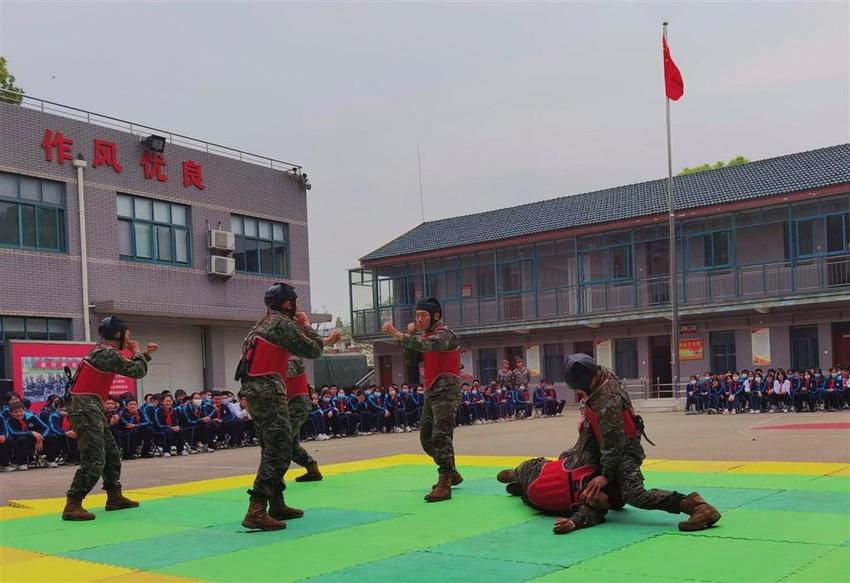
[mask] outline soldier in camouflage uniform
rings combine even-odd
[[[565,534],[581,528],[588,528],[605,522],[605,516],[609,508],[621,509],[623,505],[616,482],[612,482],[605,487],[597,500],[592,504],[575,500],[566,517],[558,519],[553,528],[554,534]],[[502,470],[497,477],[498,481],[507,484],[506,490],[510,495],[522,497],[524,503],[540,510],[528,497],[529,488],[541,474],[545,465],[550,461],[545,458],[540,457],[527,460],[521,463],[514,470]],[[600,469],[596,464],[599,459],[599,448],[590,428],[580,423],[578,440],[572,448],[561,453],[558,458],[566,471],[593,465],[598,475]]]
[[[459,484],[464,480],[456,470],[453,442],[456,414],[461,399],[461,386],[459,344],[456,335],[440,322],[443,308],[435,298],[427,298],[416,306],[415,323],[408,324],[407,333],[402,333],[389,322],[383,326],[384,333],[398,340],[404,350],[406,363],[411,366],[421,360],[424,364],[426,388],[421,420],[420,439],[424,451],[433,458],[438,467],[439,477],[431,492],[424,497],[428,503],[451,499],[451,487]]]
[[[142,378],[147,374],[150,357],[159,347],[153,343],[148,343],[145,352],[140,353],[138,343],[130,339],[130,332],[125,322],[113,315],[102,320],[98,328],[101,339],[95,348],[83,359],[72,382],[66,406],[71,427],[77,434],[76,442],[80,457],[80,465],[67,492],[66,504],[61,519],[73,521],[93,520],[96,516],[83,508],[82,502],[102,476],[103,486],[107,493],[106,511],[138,507],[139,503],[123,496],[120,483],[121,455],[110,428],[104,407],[104,399],[108,397],[114,374],[135,378]],[[129,360],[120,352],[126,348],[134,354]]]
[[[497,372],[497,377],[496,381],[499,387],[510,389],[513,389],[515,384],[514,371],[510,370],[509,360],[502,360],[501,367]]]
[[[515,369],[512,371],[513,373],[514,388],[519,388],[523,386],[530,386],[531,376],[530,371],[526,368],[522,359],[517,359]]]
[[[709,528],[721,518],[720,513],[696,492],[686,495],[677,492],[657,489],[648,490],[644,489],[644,479],[640,467],[645,456],[641,443],[643,424],[639,416],[634,415],[631,401],[623,382],[609,370],[596,364],[592,358],[585,354],[575,354],[567,357],[564,367],[565,382],[582,396],[584,421],[593,431],[599,444],[602,474],[591,481],[583,492],[583,499],[593,501],[604,487],[615,480],[619,485],[623,501],[638,508],[664,510],[672,514],[684,513],[690,516],[689,520],[678,523],[681,531],[691,531]]]
[[[292,436],[292,460],[306,469],[306,473],[296,478],[296,482],[320,481],[323,477],[319,469],[318,464],[300,444],[300,429],[307,420],[312,409],[312,404],[309,394],[297,394],[289,397],[288,403]],[[311,328],[304,331],[310,337],[322,341],[324,346],[330,346],[337,343],[341,337],[341,332],[337,330],[332,331],[323,341],[320,335]],[[288,365],[288,378],[293,379],[306,373],[302,358],[292,358]],[[270,512],[271,517],[276,517]]]
[[[293,287],[284,283],[276,283],[267,290],[264,299],[269,313],[252,328],[243,345],[243,355],[236,375],[242,383],[241,393],[247,398],[247,407],[253,421],[261,449],[261,460],[252,489],[248,491],[250,498],[248,510],[241,524],[247,528],[266,530],[278,530],[286,527],[284,520],[303,517],[303,511],[286,506],[283,494],[285,487],[284,476],[290,464],[293,451],[293,434],[284,377],[288,375],[288,360],[286,353],[308,358],[317,358],[322,354],[323,342],[312,330],[306,314],[296,311],[297,296]]]

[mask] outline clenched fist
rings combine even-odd
[[[145,355],[146,353],[149,357],[150,356],[158,350],[158,344],[154,343],[148,343],[146,346]]]

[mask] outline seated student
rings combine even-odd
[[[805,371],[803,378],[793,396],[793,405],[796,412],[802,412],[804,404],[809,412],[815,412],[816,393],[815,384],[811,371]]]
[[[0,472],[8,472],[16,470],[16,466],[9,465],[12,459],[12,444],[7,420],[2,416],[0,416]]]
[[[850,367],[846,366],[841,370],[841,378],[842,390],[844,397],[844,402],[841,408],[850,408]]]
[[[461,392],[461,398],[459,408],[460,424],[470,424],[474,422],[473,411],[471,400],[471,391],[468,383],[462,383]]]
[[[187,392],[182,389],[177,389],[174,394],[174,399],[175,407],[180,407],[184,405],[188,399]]]
[[[419,425],[419,411],[417,405],[417,401],[415,397],[415,390],[412,391],[409,385],[405,383],[402,386],[402,394],[401,396],[404,403],[405,411],[407,418],[407,429],[411,430]]]
[[[717,377],[720,382],[720,392],[718,406],[718,410],[723,414],[727,414],[727,405],[730,392],[730,385],[732,381],[731,374],[727,373],[721,377]]]
[[[531,392],[529,391],[527,386],[523,385],[516,389],[513,396],[518,418],[523,418],[528,419],[532,418],[533,410],[533,404]]]
[[[784,413],[789,410],[790,394],[790,388],[791,384],[785,372],[780,368],[776,374],[776,379],[773,386],[774,388],[771,401],[771,412],[776,411]]]
[[[49,417],[58,410],[61,405],[61,396],[52,393],[47,399],[44,404],[38,415],[40,420],[47,426],[49,427]]]
[[[737,414],[738,398],[741,388],[738,374],[727,374],[723,382],[723,389],[721,395],[722,414]]]
[[[67,412],[61,404],[49,415],[46,425],[47,427],[47,437],[51,438],[45,440],[45,450],[50,449],[54,446],[52,442],[55,438],[55,444],[58,449],[57,454],[48,453],[47,458],[49,459],[55,455],[54,460],[58,463],[57,457],[66,463],[73,464],[79,463],[79,453],[76,440],[77,436],[70,426],[70,422],[67,416]]]
[[[774,412],[775,408],[774,404],[777,398],[779,384],[776,380],[773,371],[768,370],[764,379],[764,388],[762,401],[764,409],[770,412]]]
[[[825,379],[823,394],[824,406],[824,410],[828,412],[838,411],[842,408],[843,390],[842,376],[840,372],[830,368]]]
[[[559,399],[553,382],[550,378],[547,383],[544,393],[545,398],[552,408],[551,415],[561,415],[566,405],[566,401],[563,399]]]
[[[145,396],[145,403],[139,407],[140,410],[145,417],[147,419],[153,423],[155,423],[155,411],[160,405],[160,400],[161,398],[159,394],[149,394]]]
[[[220,391],[213,391],[212,396],[212,405],[207,411],[207,417],[201,420],[209,419],[210,443],[210,448],[223,447],[237,447],[241,442],[243,431],[242,423],[233,414],[229,407],[225,405]]]
[[[741,413],[749,411],[751,386],[752,381],[749,370],[745,369],[739,374],[739,380],[742,391],[738,399],[739,403],[739,409]]]
[[[514,414],[514,407],[510,389],[503,389],[500,387],[495,390],[494,399],[498,417],[500,421],[512,421]]]
[[[322,412],[325,426],[327,429],[327,435],[330,437],[336,437],[339,432],[338,425],[337,410],[334,403],[329,389],[324,387],[321,397],[318,402],[318,407]]]
[[[374,415],[377,421],[376,430],[382,432],[387,432],[390,425],[390,419],[391,415],[385,405],[385,400],[382,391],[380,387],[375,386],[372,390],[372,394],[367,396],[367,403],[369,408],[369,412]]]
[[[712,414],[720,412],[723,389],[723,384],[717,375],[713,375],[709,383],[708,406],[708,413]]]
[[[350,399],[343,389],[338,389],[336,395],[333,399],[333,403],[337,411],[337,421],[339,436],[346,436],[355,435],[357,428],[357,419],[353,413],[350,403]]]
[[[120,414],[122,425],[122,440],[117,442],[123,451],[123,459],[136,459],[140,441],[141,443],[141,458],[152,458],[151,448],[153,435],[153,423],[145,417],[139,408],[138,403],[133,397],[127,401],[125,409]]]
[[[491,385],[484,388],[483,398],[483,402],[486,418],[489,423],[497,420],[496,412],[495,399],[493,393],[494,391],[495,383],[491,383]]]
[[[762,412],[763,404],[763,399],[764,385],[762,373],[758,371],[754,373],[753,379],[749,382],[749,412],[752,414],[758,414]]]
[[[581,429],[578,441],[574,447],[562,453],[557,461],[550,461],[545,458],[535,458],[524,461],[515,469],[501,471],[497,477],[498,481],[507,484],[506,489],[509,494],[521,497],[524,503],[539,511],[564,517],[556,520],[553,530],[554,534],[566,534],[581,528],[591,527],[603,523],[609,508],[621,509],[624,505],[617,482],[611,480],[594,500],[583,499],[583,490],[592,479],[601,474],[601,468],[594,464],[599,458],[599,449],[589,426]]]
[[[540,381],[533,391],[533,403],[535,414],[538,418],[542,415],[546,415],[546,410],[545,389],[544,380],[540,378]]]
[[[182,414],[187,427],[192,429],[188,436],[189,440],[190,452],[196,452],[205,453],[215,451],[215,445],[213,441],[212,421],[208,414],[211,407],[204,404],[203,395],[199,392],[193,392],[182,408]]]
[[[180,455],[188,455],[184,448],[186,434],[184,431],[186,423],[179,409],[174,408],[173,399],[169,394],[162,398],[162,404],[154,412],[153,422],[156,432],[163,435],[163,457],[170,457],[172,453]]]
[[[10,418],[8,422],[8,428],[12,443],[14,452],[13,462],[19,471],[27,471],[30,459],[42,452],[44,448],[44,434],[47,430],[36,416],[26,417],[23,403],[15,402],[10,407]]]
[[[482,424],[489,423],[483,392],[478,387],[472,386],[470,393],[470,405],[473,412],[474,424]]]
[[[369,419],[371,414],[368,411],[368,406],[364,389],[356,388],[349,397],[348,404],[357,428],[353,435],[357,436],[368,435],[370,431]]]
[[[245,442],[249,445],[253,445],[257,443],[256,433],[253,421],[247,407],[247,397],[240,391],[237,395],[238,402],[230,408],[242,424],[244,433]],[[294,431],[298,431],[300,428],[290,428]]]
[[[396,385],[392,385],[388,392],[388,396],[386,400],[386,406],[391,415],[394,427],[393,430],[398,433],[408,431],[410,431],[408,424],[404,403],[402,399],[398,394]]]
[[[319,405],[319,396],[314,392],[310,394],[310,401],[312,405],[310,413],[307,417],[310,426],[307,430],[308,436],[321,441],[325,441],[331,438],[326,434],[327,430],[325,426],[325,415],[324,411]]]

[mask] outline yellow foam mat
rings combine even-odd
[[[732,473],[775,474],[820,475],[827,475],[850,468],[850,464],[842,463],[799,462],[752,461],[754,462],[739,462],[737,467],[728,471]]]
[[[51,556],[39,556],[15,562],[13,568],[7,568],[4,563],[2,579],[3,583],[31,583],[60,581],[64,583],[71,583],[85,581],[98,581],[108,578],[122,577],[124,581],[132,581],[126,577],[135,571],[131,569]]]

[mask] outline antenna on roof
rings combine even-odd
[[[417,154],[418,164],[419,180],[420,200],[421,222],[424,223],[425,221],[424,208],[424,201],[423,186],[422,173],[421,156],[419,143],[417,141]]]

